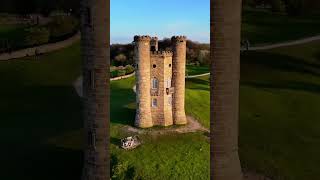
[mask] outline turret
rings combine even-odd
[[[173,118],[174,124],[186,124],[187,122],[186,116],[185,113],[185,78],[186,56],[186,40],[187,40],[185,36],[174,36],[171,38],[172,44],[173,55],[172,66],[172,84],[175,89],[173,95]]]
[[[152,37],[151,40],[150,44],[151,48],[150,46],[151,49],[149,50],[154,51],[158,51],[158,38],[156,37]]]
[[[136,78],[137,84],[136,89],[136,93],[137,111],[135,119],[135,126],[143,128],[151,127],[154,125],[153,124],[151,120],[151,101],[150,90],[151,86],[150,77],[150,43],[151,39],[150,36],[135,36],[134,39],[134,57],[136,64]]]

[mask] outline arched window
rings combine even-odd
[[[152,89],[158,89],[158,80],[155,78],[153,78],[152,81]]]

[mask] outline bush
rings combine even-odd
[[[126,74],[126,70],[118,70],[118,72],[117,76],[119,77],[120,76],[124,76]]]
[[[50,35],[50,39],[55,41],[56,40],[64,39],[65,37],[77,31],[79,24],[78,20],[71,16],[54,16],[52,20],[48,25],[50,31],[51,37]]]
[[[127,65],[125,68],[126,74],[129,74],[133,73],[135,69],[134,68],[132,65]]]
[[[113,78],[118,76],[118,70],[113,70],[115,71],[111,71],[110,75],[112,79]]]
[[[43,44],[47,43],[49,40],[50,34],[48,29],[44,27],[33,27],[25,29],[25,33],[24,46],[31,46]]]

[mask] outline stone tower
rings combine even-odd
[[[81,50],[83,61],[82,69],[83,77],[83,90],[84,124],[84,135],[85,139],[84,148],[84,162],[82,180],[103,180],[110,179],[109,144],[109,90],[110,92],[109,81],[110,77],[109,74],[110,60],[109,51],[110,37],[108,32],[110,25],[109,19],[110,1],[108,0],[82,0],[81,5]]]
[[[140,36],[135,36],[134,39],[135,48],[136,74],[136,91],[137,109],[135,123],[136,126],[143,128],[155,126],[168,126],[174,124],[187,124],[186,117],[184,113],[184,95],[185,67],[181,68],[177,66],[185,66],[186,56],[186,37],[182,36],[178,37],[185,42],[178,45],[181,45],[179,47],[176,42],[177,37],[173,37],[173,45],[178,47],[176,58],[179,63],[176,64],[176,68],[174,68],[174,53],[170,51],[158,51],[158,37]],[[183,96],[176,96],[179,98],[175,98],[175,87],[173,83],[174,78],[180,78],[175,81],[179,81],[178,86],[178,92],[183,94]],[[174,76],[173,74],[175,70],[179,74],[182,69],[184,71],[178,76]],[[176,113],[174,108],[176,103],[180,107],[176,108],[180,112]],[[179,119],[175,119],[175,114],[178,114]],[[179,103],[174,101],[179,100]]]
[[[184,36],[173,36],[171,39],[172,43],[173,55],[173,64],[172,73],[173,71],[172,83],[175,88],[175,91],[173,99],[173,114],[174,124],[186,124],[187,122],[185,112],[185,78],[186,56],[186,37]]]
[[[151,116],[150,85],[150,49],[150,42],[151,38],[148,36],[135,36],[134,39],[135,44],[134,51],[134,57],[136,64],[136,78],[137,82],[136,89],[136,98],[140,100],[138,101],[137,102],[137,111],[135,119],[135,126],[145,128],[154,126],[151,120]]]

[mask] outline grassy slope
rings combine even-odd
[[[0,62],[0,80],[2,83],[0,90],[0,112],[1,116],[0,137],[1,146],[0,151],[3,155],[1,159],[1,170],[0,179],[28,179],[32,180],[39,179],[79,179],[82,166],[82,153],[80,149],[74,148],[74,144],[78,141],[70,141],[67,139],[59,144],[55,144],[55,139],[66,134],[72,138],[72,134],[82,128],[81,103],[72,86],[71,83],[80,73],[79,48],[79,43],[75,45],[57,52],[43,56],[37,61],[32,60],[32,58],[25,58],[14,61],[4,61]],[[73,148],[66,148],[61,144],[68,145]],[[77,136],[76,139],[80,139],[80,134],[76,132]]]
[[[251,44],[259,44],[281,42],[291,40],[299,39],[305,37],[319,35],[320,29],[320,17],[290,17],[283,15],[273,14],[269,12],[255,11],[245,9],[243,12],[242,23],[242,38],[248,38]]]
[[[187,72],[189,76],[191,75],[195,75],[207,73],[209,72],[209,67],[207,66],[198,66],[190,65],[186,65],[187,69]]]
[[[319,94],[320,90],[320,42],[308,43],[310,44],[259,52],[253,52],[242,56],[241,69],[240,126],[240,152],[242,161],[245,166],[270,174],[292,180],[299,179],[316,179],[320,177],[320,174],[317,167],[320,161],[320,156],[317,154],[320,150],[320,135],[319,131],[320,123],[317,118],[320,116],[319,106],[320,98]]]

